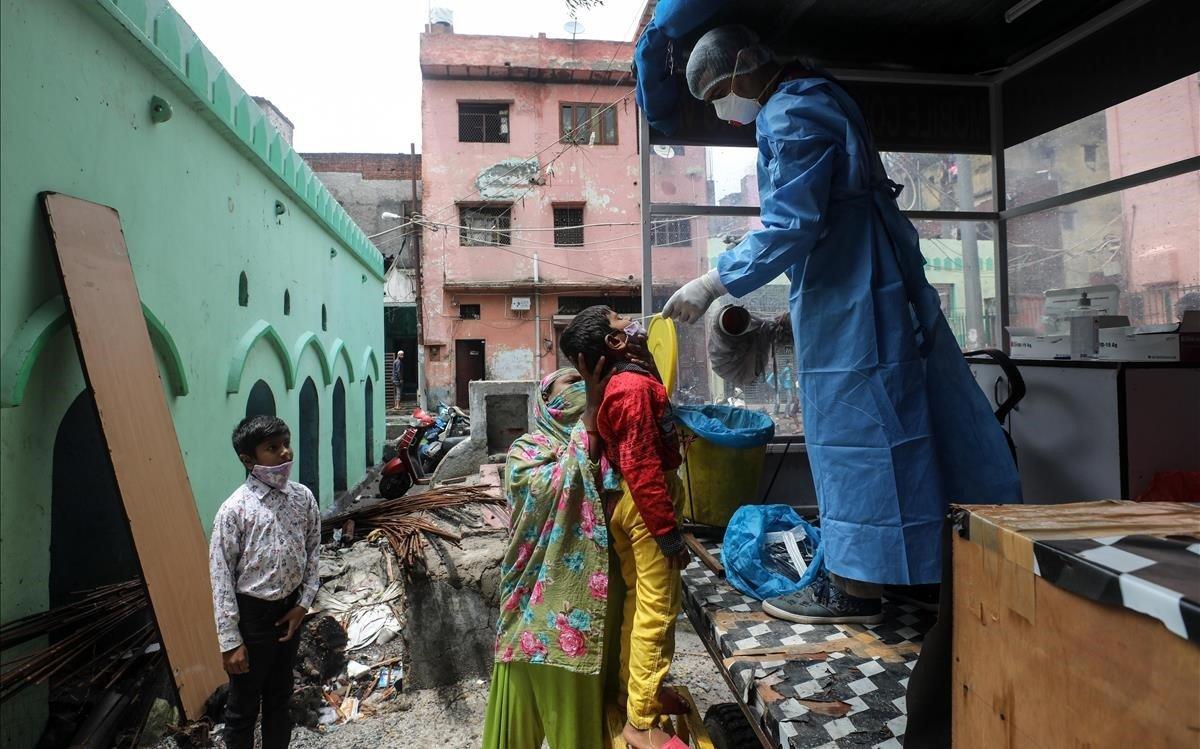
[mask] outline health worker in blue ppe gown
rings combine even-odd
[[[691,94],[713,105],[718,116],[733,124],[756,127],[762,229],[748,234],[740,244],[719,256],[715,269],[682,287],[668,300],[663,315],[689,324],[700,320],[714,300],[725,294],[742,297],[786,273],[807,449],[818,497],[826,575],[800,592],[767,602],[771,614],[799,622],[879,622],[882,586],[928,586],[942,580],[940,536],[949,503],[1019,503],[1020,487],[1015,464],[999,424],[971,374],[939,306],[939,296],[926,280],[916,231],[895,205],[899,188],[887,178],[860,109],[838,83],[808,66],[780,64],[749,28],[724,25],[705,34],[694,47],[685,70]]]

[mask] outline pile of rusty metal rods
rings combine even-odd
[[[86,676],[88,685],[110,687],[124,675],[137,659],[127,654],[139,655],[145,653],[159,639],[155,626],[148,622],[137,627],[136,619],[148,609],[149,601],[142,581],[127,581],[87,591],[72,603],[0,625],[0,649],[5,650],[54,633],[59,636],[53,644],[4,662],[0,671],[0,702],[6,701],[25,687],[55,678],[56,682],[67,683]],[[106,642],[105,637],[123,627],[134,628],[116,641]]]
[[[424,513],[472,504],[494,504],[502,501],[488,493],[487,487],[465,486],[437,487],[425,492],[382,501],[355,511],[326,519],[323,523],[323,530],[327,536],[337,529],[345,526],[348,521],[353,521],[356,534],[370,537],[374,534],[386,538],[404,569],[410,568],[422,554],[426,535],[434,535],[453,542],[461,540],[458,535],[430,521]]]

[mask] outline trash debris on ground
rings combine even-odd
[[[433,522],[429,516],[433,511],[446,510],[472,504],[496,504],[500,501],[487,488],[467,485],[437,487],[418,494],[410,494],[394,499],[386,500],[326,519],[323,523],[323,533],[331,539],[335,531],[343,528],[347,520],[353,520],[357,534],[366,534],[367,539],[385,538],[395,553],[403,568],[407,570],[418,560],[424,548],[426,534],[456,542],[460,540],[458,534]]]

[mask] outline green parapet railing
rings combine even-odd
[[[235,144],[345,247],[378,280],[384,280],[382,255],[362,230],[328,193],[309,167],[267,120],[265,113],[235,81],[171,6],[161,0],[85,0],[117,23],[140,48],[170,73],[172,86],[182,96],[188,96],[203,106],[197,108],[231,143]]]

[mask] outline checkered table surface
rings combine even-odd
[[[906,726],[905,690],[923,638],[936,616],[909,605],[884,601],[885,621],[877,625],[807,625],[777,620],[764,613],[759,602],[734,590],[722,577],[696,560],[684,571],[684,605],[702,635],[715,642],[742,698],[781,747],[872,747],[899,749]],[[720,544],[706,543],[706,548],[719,560]]]
[[[1100,603],[1122,606],[1160,620],[1170,631],[1195,643],[1200,643],[1200,538],[1186,535],[1164,536],[1129,535],[1098,538],[1036,541],[1033,545],[1037,574],[1057,586]]]

